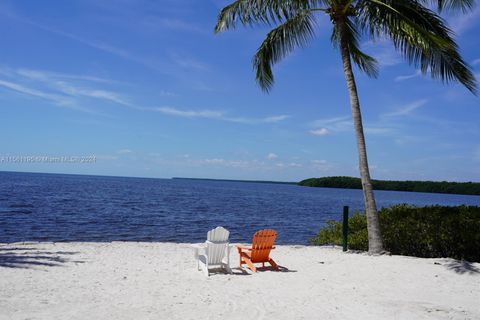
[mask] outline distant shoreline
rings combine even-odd
[[[253,183],[278,184],[283,185],[294,185],[310,187],[315,187],[345,189],[361,189],[361,183],[360,178],[343,176],[312,178],[305,179],[299,182],[285,181],[261,180],[225,179],[215,178],[174,177],[153,177],[131,176],[121,176],[93,174],[63,173],[45,172],[11,171],[0,170],[0,173],[11,174],[27,174],[52,175],[90,177],[115,178],[138,179],[182,180],[230,182]],[[411,181],[407,180],[403,181],[395,180],[372,180],[374,190],[383,191],[392,191],[413,192],[426,193],[447,194],[470,195],[480,196],[480,182],[458,182],[436,181]]]
[[[214,181],[235,182],[256,183],[260,183],[279,184],[283,184],[298,185],[298,182],[286,182],[280,181],[260,180],[246,180],[228,179],[224,179],[204,178],[198,178],[178,177],[173,177],[170,179],[175,180],[197,180]]]
[[[480,183],[472,182],[458,182],[436,181],[409,181],[381,180],[372,180],[372,186],[374,190],[383,191],[421,192],[426,193],[448,194],[469,195],[480,196]],[[344,176],[335,176],[331,177],[311,178],[300,181],[297,185],[309,187],[335,188],[348,189],[362,189],[362,184],[360,178]]]

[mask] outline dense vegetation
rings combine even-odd
[[[480,206],[459,206],[455,207],[437,206],[417,207],[406,205],[398,205],[390,208],[383,208],[379,213],[381,231],[385,249],[393,254],[423,257],[449,257],[457,259],[480,262]],[[349,249],[367,251],[368,247],[367,228],[365,214],[356,213],[348,220],[349,230],[349,235],[348,239]],[[332,220],[327,222],[327,226],[320,230],[318,235],[310,239],[310,243],[315,245],[342,244],[342,222]]]
[[[430,181],[399,181],[377,180],[372,180],[373,188],[375,190],[407,191],[418,192],[440,193],[455,194],[480,195],[480,183],[466,182],[461,183],[457,182],[448,182],[444,181],[440,182]],[[333,177],[313,178],[303,180],[297,184],[302,186],[334,188],[361,189],[362,187],[360,178],[340,176]]]

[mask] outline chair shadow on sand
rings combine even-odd
[[[264,267],[258,267],[257,269],[257,273],[260,272],[267,272],[280,273],[297,272],[297,270],[292,270],[282,266],[278,266],[279,270],[274,270],[270,267],[266,266]],[[250,271],[249,270],[248,272],[246,268],[234,267],[236,268],[231,268],[232,273],[230,275],[239,276],[250,276],[256,274]],[[216,268],[214,269],[209,269],[212,271],[210,275],[229,275],[226,271],[220,268]]]
[[[83,263],[83,261],[79,261],[68,258],[80,252],[66,251],[50,251],[39,248],[17,246],[0,246],[0,268],[15,268],[26,269],[36,267],[55,267],[62,266],[67,263]]]
[[[443,265],[448,269],[451,270],[458,274],[465,274],[480,275],[480,269],[474,265],[470,262],[462,260],[453,260]]]

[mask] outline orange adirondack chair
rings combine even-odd
[[[263,267],[265,266],[265,262],[267,262],[271,265],[274,270],[279,270],[278,266],[273,259],[271,259],[269,255],[271,250],[276,247],[273,246],[277,235],[277,231],[270,229],[267,229],[258,231],[254,234],[251,247],[237,246],[238,251],[240,258],[240,267],[245,264],[254,272],[258,271],[254,264],[255,263],[262,263]]]

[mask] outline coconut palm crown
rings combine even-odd
[[[377,254],[384,251],[380,230],[376,205],[371,183],[358,94],[352,67],[352,61],[358,68],[369,76],[374,77],[378,75],[377,61],[360,49],[359,41],[366,39],[374,41],[381,39],[390,39],[395,47],[403,56],[407,62],[413,65],[423,73],[447,83],[459,82],[475,95],[477,91],[476,80],[469,66],[462,58],[452,32],[438,13],[445,11],[459,11],[468,12],[475,4],[475,0],[237,0],[224,8],[220,13],[215,29],[216,33],[232,29],[239,24],[246,26],[266,25],[273,28],[267,35],[255,54],[253,61],[257,82],[264,91],[271,91],[274,81],[272,66],[298,47],[304,47],[315,38],[318,17],[322,14],[328,15],[332,24],[331,42],[340,52],[348,90],[359,155],[359,165],[366,210],[370,253]]]

